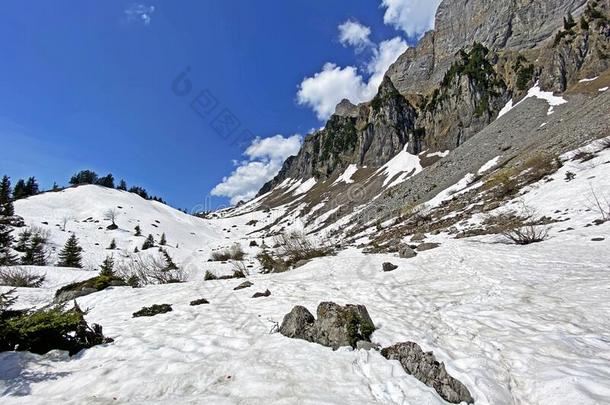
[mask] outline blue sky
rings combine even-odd
[[[3,150],[0,171],[16,179],[35,175],[44,189],[56,182],[62,186],[76,170],[90,168],[103,175],[109,172],[131,184],[142,186],[177,207],[190,209],[203,203],[209,209],[251,194],[254,188],[277,169],[286,155],[298,149],[299,137],[322,125],[337,94],[344,94],[355,102],[367,99],[378,69],[408,44],[414,44],[421,32],[430,27],[436,5],[427,0],[387,0],[352,2],[305,1],[152,1],[141,3],[114,0],[93,2],[59,0],[49,1],[6,0],[0,14],[0,53],[2,57],[0,86],[0,142]],[[173,81],[188,68],[189,88],[184,81]],[[236,131],[227,140],[228,129]]]

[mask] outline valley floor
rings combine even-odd
[[[493,238],[443,241],[442,247],[407,261],[386,255],[364,255],[355,250],[343,251],[339,256],[320,259],[293,271],[277,275],[252,275],[253,288],[233,292],[236,281],[201,281],[136,289],[116,288],[78,299],[81,306],[90,310],[87,320],[103,324],[105,334],[116,339],[114,343],[89,349],[72,359],[56,352],[41,356],[23,353],[0,353],[0,388],[3,403],[187,403],[244,404],[267,403],[340,404],[352,403],[425,404],[443,403],[433,390],[406,375],[397,362],[388,362],[376,352],[331,349],[269,332],[295,304],[306,305],[313,313],[319,302],[328,300],[366,305],[377,328],[372,340],[383,345],[411,339],[446,363],[449,372],[466,384],[479,404],[608,403],[610,399],[610,268],[609,242],[581,242],[608,230],[610,223],[555,237],[543,243],[520,247],[499,243]],[[150,318],[131,318],[133,311],[157,303],[172,303],[175,311]],[[381,263],[390,260],[400,267],[392,273],[380,272]],[[269,298],[250,299],[253,292],[268,289],[273,293]],[[189,301],[205,296],[212,304],[190,307]],[[22,299],[28,301],[28,290],[19,290]]]

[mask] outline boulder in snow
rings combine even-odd
[[[393,264],[389,262],[386,262],[382,264],[382,268],[384,272],[389,272],[394,270],[398,268],[398,266]]]
[[[409,245],[405,244],[401,244],[399,247],[398,251],[400,259],[401,258],[412,258],[416,256],[417,254]]]
[[[442,398],[451,403],[473,403],[474,401],[469,391],[462,383],[451,376],[446,372],[444,364],[437,361],[432,352],[424,352],[419,345],[413,342],[404,342],[382,349],[381,354],[386,358],[390,360],[398,360],[405,371],[427,385],[435,389]]]

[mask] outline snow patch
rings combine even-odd
[[[546,115],[550,115],[554,113],[554,107],[567,103],[568,102],[564,98],[559,96],[555,96],[552,92],[548,92],[542,91],[540,87],[538,82],[529,90],[527,95],[518,103],[514,105],[512,99],[503,107],[498,116],[498,118],[504,115],[522,103],[526,100],[530,98],[536,98],[547,101],[549,108]]]
[[[358,169],[356,165],[354,164],[350,164],[339,178],[337,178],[333,184],[334,185],[343,182],[349,184],[354,183],[354,181],[350,178],[356,173]]]
[[[597,91],[601,92],[605,92],[610,88],[607,86],[602,88],[601,88]]]
[[[315,179],[316,178],[310,178],[310,179],[301,184],[294,192],[294,195],[298,195],[306,193],[314,187],[317,183]]]
[[[597,76],[593,78],[587,78],[579,80],[579,84],[580,83],[590,82],[595,80],[600,76]]]
[[[397,154],[394,158],[389,161],[378,170],[376,174],[380,173],[385,175],[386,178],[382,186],[390,188],[404,181],[409,177],[418,173],[423,170],[418,156],[410,154],[407,150],[408,145],[407,143],[402,151]]]
[[[478,172],[479,175],[483,174],[497,166],[497,165],[499,161],[502,156],[497,156],[486,163],[482,166],[481,167]]]

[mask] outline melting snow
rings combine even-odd
[[[351,179],[353,175],[357,172],[358,168],[355,164],[350,164],[346,169],[342,175],[338,178],[337,178],[333,184],[333,185],[337,184],[341,182],[344,182],[348,184],[354,183],[355,182]]]
[[[497,156],[486,163],[479,169],[478,174],[480,175],[494,168],[498,163],[501,157],[502,156]]]
[[[597,76],[593,78],[587,78],[579,80],[579,83],[590,82],[595,80],[599,77]]]
[[[313,188],[316,184],[317,183],[315,179],[316,178],[310,178],[310,179],[299,185],[299,187],[294,191],[294,195],[298,195],[303,194],[307,192]]]
[[[547,101],[549,105],[549,109],[546,115],[550,115],[554,113],[554,107],[567,103],[568,102],[564,98],[559,96],[555,96],[552,92],[548,92],[542,91],[538,83],[529,90],[527,95],[518,103],[514,105],[512,99],[503,107],[498,116],[498,118],[504,115],[523,102],[529,98],[533,97]]]
[[[608,90],[610,88],[608,87],[604,87],[602,88],[601,88],[597,91],[601,92],[604,92]]]
[[[410,154],[407,150],[408,145],[407,143],[402,151],[397,154],[394,158],[389,161],[375,173],[383,173],[386,177],[382,186],[390,188],[404,181],[409,177],[422,171],[422,167],[418,156]],[[398,175],[397,179],[393,179]]]

